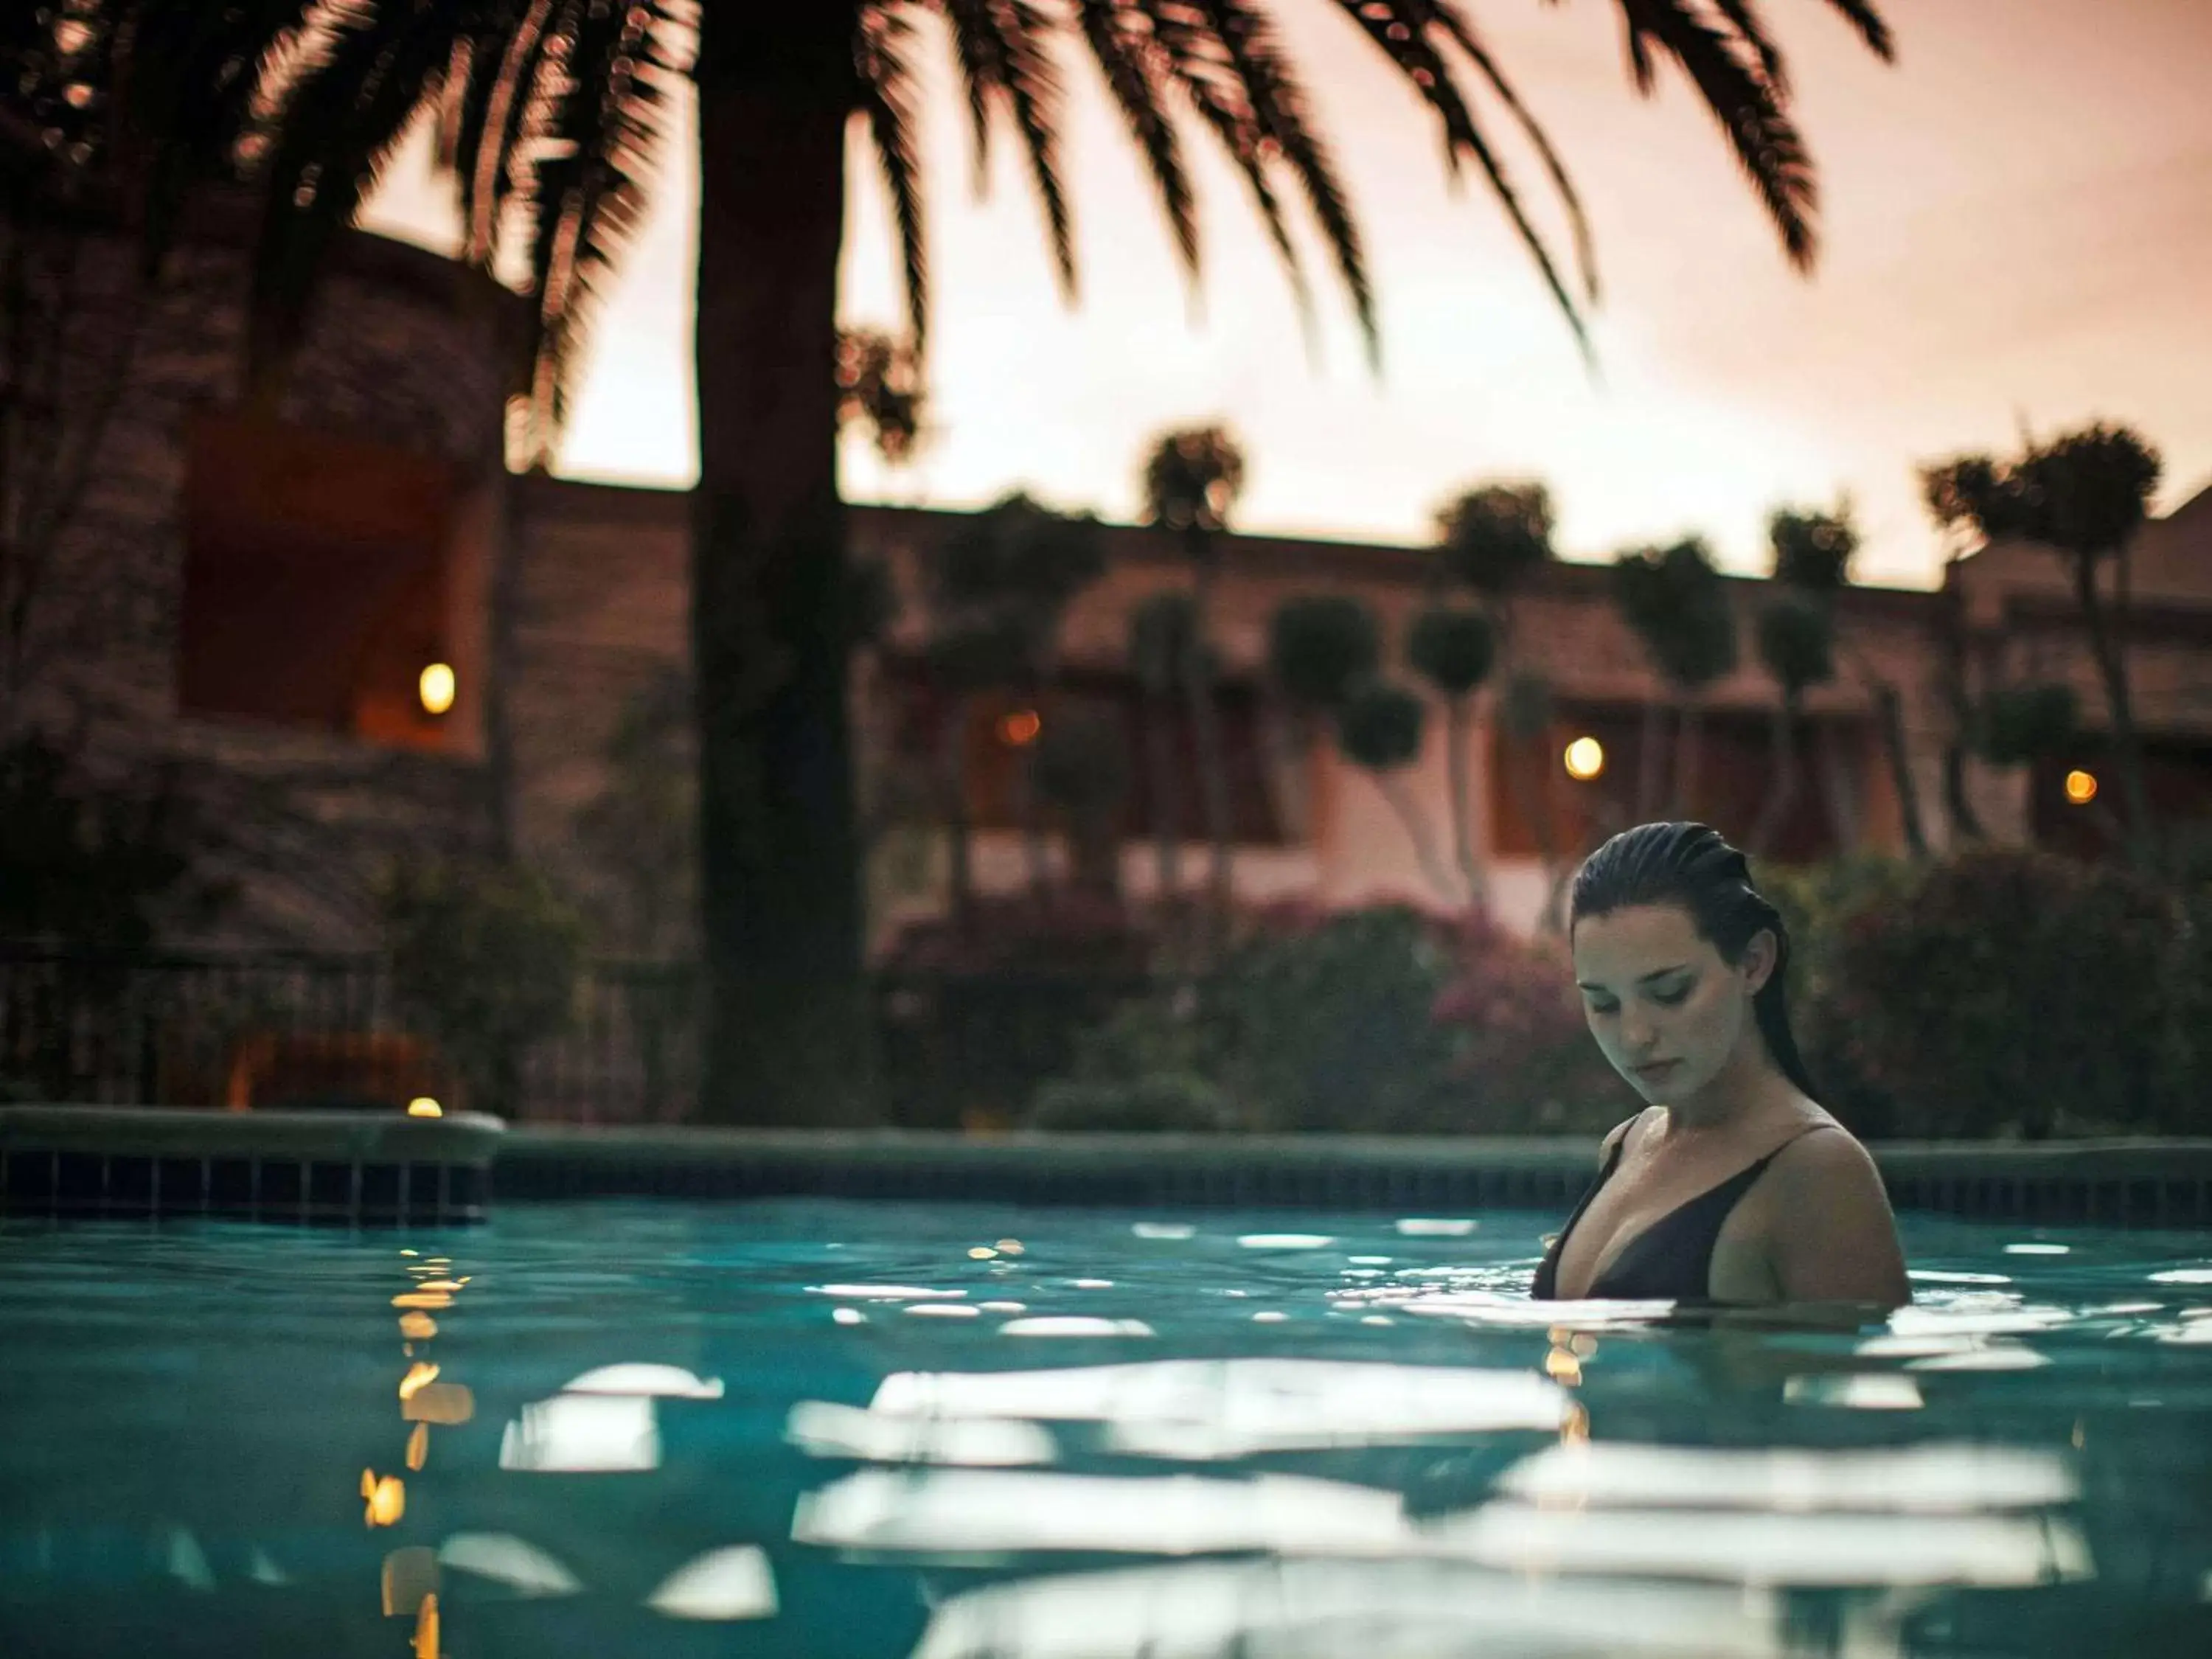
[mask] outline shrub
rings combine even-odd
[[[401,868],[385,893],[385,927],[398,995],[418,1027],[435,1042],[460,1075],[472,1108],[510,1111],[517,1105],[520,1060],[528,1045],[557,1033],[569,1022],[580,966],[584,931],[578,915],[538,873],[520,867],[447,865]]]
[[[1081,1039],[1070,1083],[1089,1090],[1133,1091],[1162,1076],[1201,1079],[1219,1093],[1231,1126],[1257,1131],[1333,1130],[1370,1133],[1576,1132],[1611,1126],[1627,1097],[1584,1030],[1565,961],[1557,949],[1522,944],[1486,922],[1446,923],[1402,906],[1323,915],[1298,906],[1267,912],[1212,974],[1133,1000]],[[1039,1096],[1032,1121],[1045,1122],[1048,1097]]]
[[[1467,1087],[1462,1121],[1447,1127],[1492,1133],[1577,1133],[1602,1132],[1638,1108],[1639,1099],[1602,1055],[1588,1030],[1565,944],[1553,939],[1523,940],[1483,915],[1460,923],[1452,942],[1455,973],[1435,1004],[1434,1017],[1458,1036],[1452,1072]]]
[[[1222,1091],[1205,1078],[1182,1072],[1151,1072],[1125,1081],[1065,1079],[1047,1085],[1039,1093],[1030,1120],[1034,1127],[1061,1131],[1213,1132],[1234,1127],[1235,1109]]]
[[[1919,872],[1908,860],[1868,854],[1801,868],[1759,868],[1759,884],[1782,913],[1792,941],[1787,984],[1793,1029],[1822,1104],[1859,1134],[1883,1139],[1906,1133],[1894,1097],[1865,1077],[1854,1054],[1851,1022],[1838,1012],[1847,1006],[1837,993],[1838,955],[1848,925],[1860,915],[1905,904]]]
[[[1886,902],[1863,903],[1844,919],[1818,971],[1820,1030],[1850,1072],[1893,1103],[1893,1131],[1923,1137],[2021,1135],[2178,1127],[2191,1113],[2189,1083],[2196,1063],[2191,1019],[2202,1000],[2202,952],[2179,898],[2125,872],[2019,851],[1978,850],[1929,867]]]

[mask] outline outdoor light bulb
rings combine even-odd
[[[428,1097],[419,1097],[410,1101],[406,1110],[410,1116],[431,1118],[442,1116],[442,1107],[437,1100]]]
[[[1033,710],[1025,709],[1007,714],[999,723],[999,732],[1001,738],[1008,746],[1024,746],[1035,740],[1041,728],[1041,717]]]
[[[1571,776],[1579,781],[1590,781],[1602,773],[1606,758],[1602,745],[1593,737],[1584,736],[1577,738],[1567,746],[1564,757],[1565,768]]]
[[[2064,781],[2064,791],[2069,802],[2077,805],[2086,805],[2094,799],[2098,793],[2099,783],[2094,774],[2080,769],[2074,769],[2068,773]]]
[[[456,699],[456,676],[452,665],[442,662],[434,662],[424,667],[419,677],[418,690],[422,708],[431,715],[441,715],[448,712]]]

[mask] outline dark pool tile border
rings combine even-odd
[[[483,1220],[489,1202],[491,1157],[503,1128],[497,1120],[472,1114],[437,1120],[410,1119],[396,1114],[311,1113],[232,1114],[137,1109],[27,1107],[0,1109],[0,1212],[58,1218],[222,1218],[296,1224],[380,1225],[466,1224]]]
[[[1583,1140],[1064,1135],[976,1139],[935,1133],[652,1129],[515,1129],[502,1141],[495,1176],[502,1201],[626,1196],[702,1199],[798,1196],[1112,1205],[1135,1207],[1310,1207],[1397,1209],[1566,1208],[1594,1176],[1592,1148]],[[2037,1223],[2185,1227],[2212,1225],[2212,1139],[2114,1139],[2019,1146],[1975,1143],[1887,1143],[1871,1147],[1897,1209]]]
[[[758,1130],[653,1127],[506,1129],[496,1119],[468,1115],[422,1121],[388,1113],[228,1114],[146,1109],[0,1108],[0,1211],[58,1216],[217,1216],[294,1224],[423,1224],[482,1220],[493,1199],[524,1202],[596,1197],[896,1199],[1162,1208],[1320,1207],[1445,1212],[1479,1208],[1565,1209],[1593,1177],[1593,1149],[1584,1139],[1064,1135],[975,1137],[922,1132]],[[2114,1139],[2043,1144],[1887,1143],[1871,1148],[1898,1209],[2044,1224],[2212,1227],[2212,1139]]]

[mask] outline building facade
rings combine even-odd
[[[692,870],[684,792],[688,496],[507,471],[504,418],[519,354],[513,296],[422,251],[359,234],[348,239],[284,402],[251,413],[236,383],[240,255],[218,237],[188,249],[151,313],[83,507],[59,546],[45,613],[58,647],[9,712],[16,726],[70,723],[114,765],[182,764],[216,808],[240,896],[218,935],[238,941],[331,948],[374,942],[376,886],[395,862],[513,848],[586,897],[609,950],[663,956],[687,951]],[[1955,564],[1938,592],[1849,588],[1838,599],[1837,676],[1809,693],[1793,739],[1801,782],[1765,850],[1783,861],[1906,845],[1913,820],[1941,848],[1966,814],[1988,836],[2100,851],[2106,831],[2065,793],[2068,775],[2100,769],[2102,701],[2058,559],[2044,550],[1998,544]],[[945,808],[957,774],[983,893],[1076,875],[1075,836],[1028,801],[1022,750],[1076,710],[1123,732],[1130,777],[1112,816],[1110,884],[1139,903],[1157,896],[1162,832],[1177,847],[1182,885],[1200,888],[1208,854],[1188,716],[1150,700],[1128,665],[1129,617],[1147,597],[1192,580],[1174,545],[1141,528],[1105,527],[1106,574],[1073,603],[1048,682],[974,696],[954,718],[924,666],[926,567],[962,514],[861,505],[848,519],[854,555],[881,562],[903,600],[890,631],[857,665],[854,685],[878,945],[906,922],[942,913],[951,888]],[[1459,903],[1446,720],[1431,717],[1414,763],[1379,780],[1309,737],[1267,684],[1267,623],[1287,598],[1341,592],[1372,607],[1396,658],[1406,621],[1433,597],[1433,558],[1420,549],[1243,536],[1224,538],[1212,627],[1240,900]],[[1563,874],[1598,837],[1674,793],[1653,743],[1673,731],[1668,695],[1612,605],[1601,566],[1556,564],[1515,602],[1509,667],[1542,676],[1551,707],[1539,724],[1512,727],[1486,693],[1473,721],[1470,849],[1495,909],[1514,927],[1536,927]],[[2146,529],[2132,558],[2126,642],[2159,800],[2172,813],[2212,820],[2212,494]],[[1735,580],[1744,661],[1698,701],[1698,762],[1683,806],[1739,840],[1751,838],[1776,777],[1775,695],[1747,642],[1763,584]],[[2024,769],[1954,762],[1953,695],[2033,678],[2076,684],[2090,727],[2078,753]]]

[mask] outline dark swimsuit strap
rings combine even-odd
[[[1669,1229],[1706,1211],[1718,1209],[1723,1217],[1779,1154],[1805,1135],[1838,1126],[1831,1121],[1806,1125],[1757,1160],[1703,1192],[1690,1198],[1636,1233],[1595,1274],[1586,1294],[1596,1294],[1599,1285],[1648,1242],[1662,1238]],[[1545,1254],[1531,1287],[1532,1297],[1557,1300],[1557,1269],[1566,1242],[1590,1202],[1614,1173],[1629,1140],[1641,1126],[1640,1115],[1616,1141],[1596,1180],[1588,1188]]]

